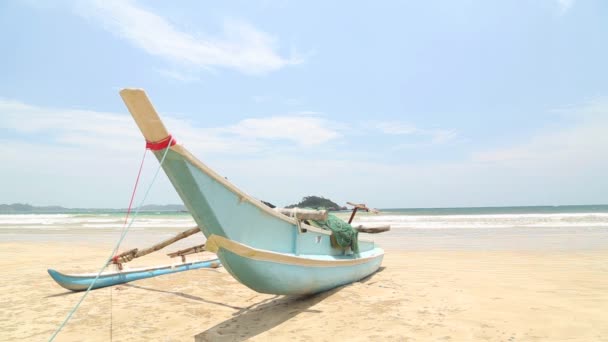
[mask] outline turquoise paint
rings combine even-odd
[[[377,249],[378,256],[369,260],[368,262],[356,265],[327,267],[313,267],[249,259],[224,249],[220,248],[217,254],[226,270],[240,282],[255,291],[262,293],[289,295],[297,295],[312,294],[324,291],[362,279],[376,271],[382,263],[383,253],[382,249]],[[329,257],[328,259],[352,259],[352,257],[333,258]]]
[[[178,153],[170,150],[163,166],[164,170],[205,236],[218,235],[254,248],[283,253],[293,253],[297,250],[301,254],[338,255],[343,254],[343,249],[331,247],[328,235],[309,231],[298,234],[296,225],[267,213],[254,204],[241,198],[214,178],[193,165]],[[373,249],[374,243],[360,243],[361,252]],[[161,157],[160,150],[155,156]],[[319,235],[321,242],[316,242]]]
[[[295,229],[293,235],[293,246],[294,244],[293,252],[295,256],[299,255],[299,243],[301,232],[297,229]]]
[[[101,275],[97,280],[91,289],[95,289],[130,282],[136,280],[154,277],[162,275],[198,269],[213,267],[218,264],[219,259],[214,259],[208,261],[194,262],[174,267],[170,266],[142,271],[135,270],[105,275]],[[87,289],[94,280],[96,275],[79,276],[63,274],[53,269],[47,269],[49,275],[61,286],[69,290],[76,291],[82,291]]]

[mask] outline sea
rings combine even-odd
[[[374,241],[385,249],[414,250],[530,250],[575,250],[608,249],[608,205],[573,205],[569,206],[540,206],[464,208],[380,209],[379,214],[357,213],[353,223],[372,226],[390,225],[391,231],[379,234],[360,234],[360,238]],[[0,242],[44,241],[48,242],[93,243],[111,244],[119,238],[124,228],[129,225],[127,243],[131,245],[158,241],[197,225],[187,212],[140,212],[135,219],[125,221],[125,212],[88,210],[84,212],[8,214],[0,214]],[[347,221],[350,212],[343,211],[334,213]]]

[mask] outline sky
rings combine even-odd
[[[196,156],[252,196],[280,205],[294,203],[308,195],[322,195],[342,204],[349,200],[380,208],[595,204],[608,203],[608,43],[608,2],[597,0],[473,1],[377,1],[373,2],[265,0],[253,1],[61,1],[7,0],[0,3],[0,203],[126,208],[146,144],[118,94],[123,87],[144,88],[173,136]],[[159,204],[182,203],[166,177],[161,174],[144,202]],[[159,163],[148,153],[136,203],[140,203]]]

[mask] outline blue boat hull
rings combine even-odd
[[[204,268],[217,268],[220,264],[218,259],[212,259],[214,260],[187,263],[176,266],[165,266],[156,268],[152,268],[144,270],[138,270],[119,272],[108,274],[102,274],[91,288],[94,289],[126,283],[136,280],[154,277],[162,275]],[[67,275],[52,269],[47,269],[49,275],[61,286],[69,290],[76,291],[82,291],[87,289],[93,282],[96,275]]]
[[[338,257],[313,255],[299,256],[255,249],[245,245],[216,236],[212,236],[207,243],[208,248],[217,254],[226,270],[240,282],[255,291],[262,293],[288,295],[308,295],[324,291],[362,279],[374,273],[380,267],[384,254],[382,249],[378,248],[374,250],[357,256],[342,256]]]

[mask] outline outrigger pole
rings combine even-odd
[[[180,233],[173,237],[156,244],[148,248],[140,250],[138,248],[132,249],[114,256],[108,264],[116,264],[120,270],[122,268],[122,264],[128,262],[132,260],[146,255],[159,250],[167,246],[185,238],[200,232],[199,227],[195,227]]]

